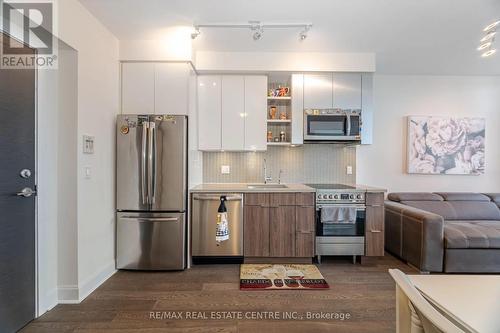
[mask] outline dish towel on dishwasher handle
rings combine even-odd
[[[356,219],[357,213],[355,207],[321,207],[321,223],[330,224],[337,224],[341,223],[352,224],[356,223]]]
[[[227,209],[225,205],[225,201],[227,200],[227,196],[221,196],[220,198],[220,202],[221,202],[218,209],[216,229],[216,238],[217,246],[219,246],[221,242],[229,240],[229,233],[227,213]]]

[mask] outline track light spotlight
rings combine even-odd
[[[299,39],[300,41],[304,41],[308,36],[308,31],[309,31],[311,27],[310,25],[306,25],[303,30],[299,33]]]
[[[261,39],[263,36],[263,29],[258,29],[260,30],[256,30],[253,35],[253,39],[256,41]]]
[[[195,31],[191,34],[191,37],[193,40],[197,38],[201,33],[199,27],[195,27]]]

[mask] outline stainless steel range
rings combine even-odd
[[[309,186],[316,189],[316,254],[318,258],[318,262],[321,262],[321,256],[328,255],[332,255],[353,256],[353,262],[356,263],[356,256],[365,254],[365,226],[366,212],[365,191],[349,185],[339,184],[306,184]]]

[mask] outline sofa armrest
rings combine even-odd
[[[402,204],[390,201],[385,203],[386,215],[391,216],[393,221],[385,221],[394,224],[394,220],[399,216],[400,226],[400,256],[402,258],[422,271],[435,272],[443,272],[444,248],[444,220],[442,216],[423,210]],[[391,237],[394,235],[387,235]]]

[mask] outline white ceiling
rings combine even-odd
[[[491,58],[482,58],[476,49],[483,34],[482,29],[490,23],[500,19],[500,0],[272,0],[79,0],[121,40],[148,39],[160,38],[162,30],[171,26],[198,23],[229,22],[245,23],[250,20],[258,20],[266,22],[312,22],[313,26],[308,39],[302,42],[297,41],[299,29],[286,31],[265,31],[263,39],[257,42],[252,39],[249,30],[202,30],[202,35],[193,42],[194,50],[228,51],[363,52],[375,52],[377,56],[377,73],[397,74],[500,75],[500,52]],[[500,50],[500,39],[495,45]]]

